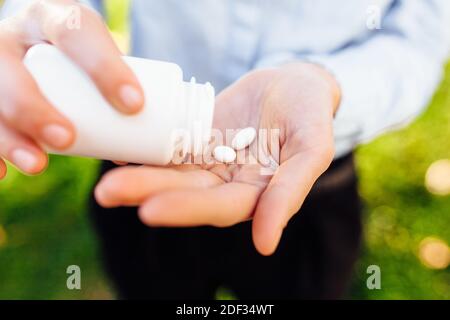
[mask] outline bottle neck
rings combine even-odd
[[[205,145],[209,143],[211,136],[212,124],[214,112],[215,97],[215,93],[214,89],[210,83],[202,84],[196,83],[195,78],[191,78],[191,82],[182,82],[181,106],[184,106],[184,117],[182,127],[185,134],[183,136],[183,154],[189,153],[194,155],[200,155]]]

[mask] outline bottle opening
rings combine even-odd
[[[205,146],[209,143],[211,136],[215,98],[215,91],[213,87],[210,83],[198,84],[193,76],[189,82],[182,82],[182,91],[180,99],[181,103],[180,105],[184,105],[184,115],[182,123],[175,137],[175,143],[181,146],[182,156],[184,157],[186,154],[199,155],[203,152]]]

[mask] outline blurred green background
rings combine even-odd
[[[449,243],[450,239],[450,161],[444,159],[450,159],[450,65],[448,65],[445,79],[426,112],[410,126],[400,131],[388,134],[367,145],[360,147],[357,152],[357,165],[360,178],[360,192],[365,204],[364,215],[365,239],[361,257],[356,268],[351,289],[347,298],[372,299],[450,299]],[[96,240],[87,215],[87,200],[98,169],[98,161],[53,156],[48,170],[40,177],[25,177],[11,168],[5,181],[0,182],[0,299],[113,299],[115,295],[102,270]],[[125,50],[127,41],[126,9],[129,1],[107,0],[108,22],[120,46]],[[72,264],[80,265],[82,272],[82,290],[69,291],[66,287],[66,267]],[[367,267],[373,264],[380,266],[382,274],[382,290],[368,290],[366,286]],[[217,295],[221,298],[229,298],[230,294],[224,289]]]

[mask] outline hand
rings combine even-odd
[[[332,120],[340,98],[339,88],[333,77],[320,67],[311,64],[297,63],[276,69],[253,71],[225,90],[217,97],[214,126],[222,130],[252,126],[261,129],[280,129],[280,164],[273,176],[261,175],[262,164],[218,164],[208,167],[197,165],[182,165],[163,168],[142,166],[117,168],[107,173],[99,183],[95,191],[97,201],[105,207],[128,206],[140,206],[139,217],[146,224],[156,226],[188,226],[209,225],[225,227],[253,218],[253,238],[256,248],[261,254],[270,255],[276,249],[284,228],[292,216],[298,211],[317,178],[329,167],[334,154]]]
[[[0,179],[6,175],[6,165],[2,158],[11,162],[25,173],[34,174],[41,172],[47,166],[47,155],[39,145],[45,144],[60,150],[67,148],[73,143],[76,133],[70,122],[54,109],[40,92],[36,84],[22,63],[23,58],[28,48],[37,43],[51,43],[63,51],[76,63],[88,73],[107,100],[120,111],[127,113],[138,112],[144,103],[143,92],[134,75],[122,60],[121,55],[110,36],[108,31],[101,19],[94,11],[71,0],[45,0],[34,2],[17,15],[0,21],[0,106]],[[67,21],[75,12],[79,12],[80,22],[79,27],[69,28]]]

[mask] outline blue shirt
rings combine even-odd
[[[423,110],[440,81],[444,64],[448,56],[450,44],[450,0],[349,0],[343,1],[319,0],[132,0],[131,21],[132,32],[131,55],[175,62],[181,66],[187,79],[194,75],[201,82],[210,81],[218,92],[247,72],[256,68],[270,67],[294,61],[312,61],[322,65],[335,75],[342,89],[343,99],[335,120],[336,157],[340,156],[350,151],[359,143],[366,141],[387,130],[407,123]],[[12,7],[28,0],[11,0],[6,2],[5,11],[13,11]],[[90,0],[91,4],[101,11],[101,0]]]

